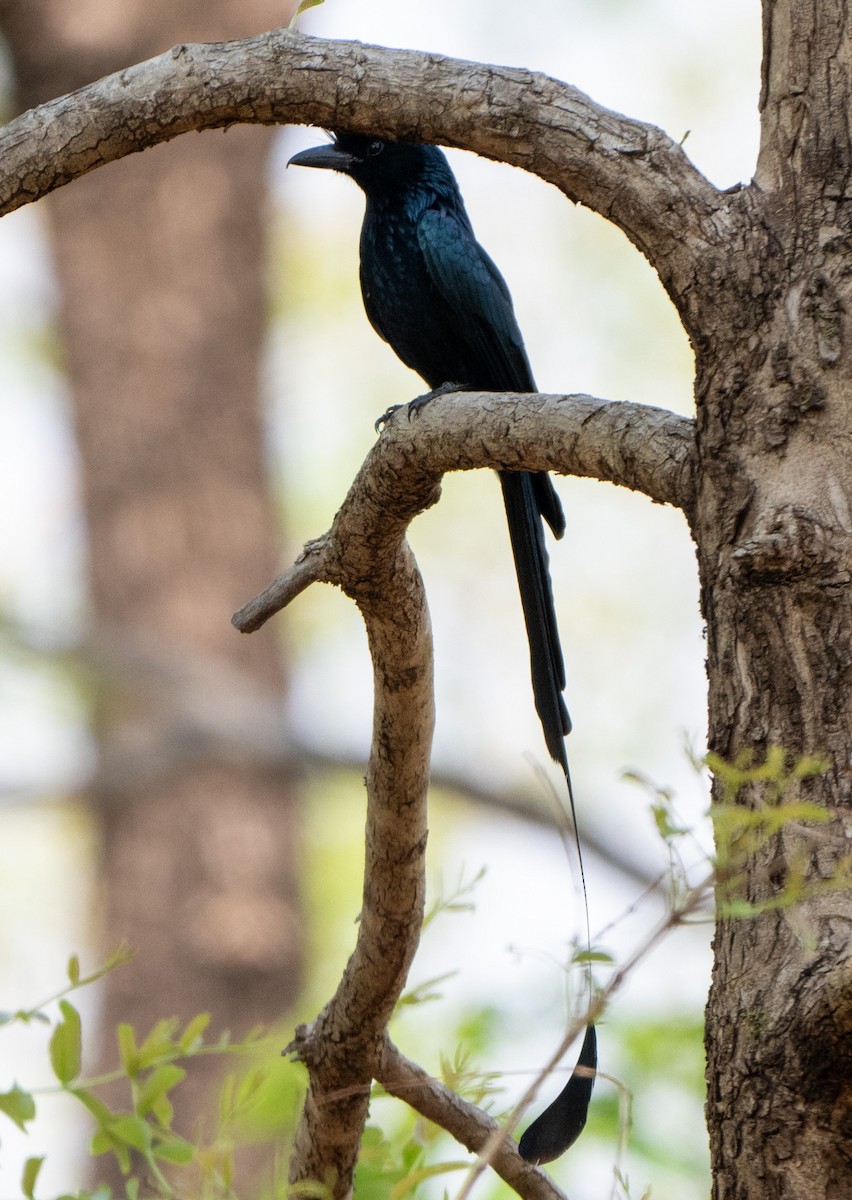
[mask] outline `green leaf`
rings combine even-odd
[[[107,1128],[101,1128],[93,1135],[90,1145],[90,1151],[93,1156],[100,1156],[110,1152],[114,1153],[123,1174],[128,1176],[131,1166],[130,1154],[126,1143],[119,1138],[113,1136]]]
[[[288,1196],[296,1196],[305,1197],[309,1200],[330,1200],[334,1193],[330,1186],[319,1181],[306,1179],[290,1183],[287,1188]]]
[[[29,1200],[34,1200],[34,1190],[41,1167],[44,1161],[44,1156],[28,1158],[25,1162],[22,1173],[21,1184],[21,1189],[24,1196]]]
[[[459,974],[457,970],[453,970],[423,981],[401,995],[397,1003],[398,1008],[426,1003],[442,998],[442,993],[434,989],[439,985]]]
[[[240,1082],[236,1092],[236,1105],[241,1108],[246,1107],[256,1100],[258,1091],[262,1088],[268,1077],[268,1069],[264,1067],[258,1067],[248,1072]]]
[[[152,1104],[150,1108],[150,1113],[164,1130],[170,1129],[174,1116],[174,1108],[167,1095],[160,1095]]]
[[[32,1120],[35,1116],[36,1110],[35,1102],[31,1094],[15,1084],[9,1091],[0,1094],[0,1112],[4,1113],[17,1127],[26,1133],[25,1123]]]
[[[31,1011],[23,1010],[19,1010],[12,1012],[7,1011],[0,1013],[0,1027],[12,1023],[18,1022],[27,1025],[32,1021],[36,1020],[44,1024],[50,1024],[50,1018],[40,1010],[36,1009]]]
[[[136,1078],[139,1071],[139,1054],[136,1042],[135,1035],[132,1025],[121,1023],[117,1029],[117,1036],[120,1058],[126,1072],[130,1078]]]
[[[235,1095],[237,1079],[235,1074],[230,1073],[224,1077],[220,1090],[219,1101],[219,1115],[220,1123],[224,1124],[232,1119],[235,1106]]]
[[[211,1013],[199,1013],[188,1024],[179,1038],[179,1046],[185,1054],[191,1054],[197,1051],[203,1043],[203,1035],[211,1019]]]
[[[113,1147],[113,1140],[105,1129],[98,1129],[91,1139],[90,1148],[92,1154],[98,1156],[110,1152]]]
[[[192,1161],[196,1152],[195,1148],[190,1142],[176,1136],[172,1136],[157,1143],[154,1149],[154,1153],[157,1158],[179,1165],[186,1165]]]
[[[60,1008],[63,1019],[55,1028],[50,1040],[50,1058],[53,1072],[61,1084],[66,1085],[74,1080],[80,1073],[82,1046],[80,1017],[76,1009],[66,1000],[60,1000]]]
[[[106,1127],[113,1118],[113,1113],[102,1101],[91,1092],[83,1088],[72,1088],[68,1091],[85,1106],[101,1127]]]
[[[179,1044],[174,1040],[178,1027],[178,1022],[176,1018],[170,1018],[159,1021],[150,1032],[138,1049],[137,1070],[145,1069],[176,1057],[180,1050]]]
[[[166,1094],[186,1077],[186,1070],[173,1064],[165,1064],[153,1070],[140,1086],[135,1107],[138,1114],[143,1116],[150,1112]]]
[[[295,28],[297,18],[305,11],[313,7],[319,6],[325,0],[301,0],[288,26],[291,29]]]
[[[219,1164],[219,1170],[221,1179],[226,1192],[229,1197],[233,1189],[234,1176],[235,1170],[233,1143],[223,1144]]]
[[[611,964],[615,961],[612,955],[604,951],[596,950],[583,950],[576,953],[573,957],[573,961],[578,964],[593,963]]]
[[[78,955],[74,954],[69,958],[66,970],[68,979],[72,986],[77,986],[80,981],[80,964]]]
[[[112,1120],[107,1128],[109,1134],[137,1150],[143,1153],[147,1153],[151,1146],[151,1129],[145,1120],[134,1114],[122,1114]]]

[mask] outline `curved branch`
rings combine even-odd
[[[298,1029],[291,1051],[309,1067],[309,1088],[291,1162],[291,1180],[333,1180],[334,1197],[348,1197],[368,1104],[370,1083],[381,1068],[387,1025],[418,943],[423,913],[428,767],[434,718],[431,633],[422,582],[404,537],[409,522],[438,498],[440,477],[447,470],[483,466],[507,469],[569,469],[643,487],[656,498],[691,505],[692,423],[659,410],[578,397],[523,396],[463,393],[436,397],[410,421],[407,407],[394,414],[357,476],[327,535],[309,544],[298,563],[268,590],[261,605],[248,606],[234,619],[239,628],[252,628],[314,581],[336,583],[359,605],[367,627],[375,684],[373,738],[367,776],[368,801],[364,895],[357,944],[335,995],[312,1025]],[[490,1157],[497,1133],[484,1131]]]
[[[480,1153],[499,1128],[498,1123],[486,1112],[465,1100],[403,1055],[390,1039],[386,1037],[377,1079],[389,1094],[404,1101],[423,1116],[447,1131],[471,1152]],[[506,1134],[491,1159],[490,1166],[523,1200],[565,1200],[564,1195],[540,1169],[521,1158],[514,1140]]]
[[[434,715],[431,630],[421,578],[404,538],[412,502],[419,508],[429,499],[418,491],[403,505],[372,491],[369,479],[357,492],[357,503],[344,506],[328,536],[310,547],[310,564],[297,580],[304,587],[309,576],[337,583],[357,604],[365,621],[374,673],[373,737],[366,781],[368,796],[363,900],[356,945],[334,997],[310,1026],[299,1028],[290,1051],[308,1066],[309,1087],[290,1165],[290,1181],[313,1180],[330,1183],[336,1200],[349,1196],[372,1082],[377,1069],[386,1026],[403,988],[419,940],[425,892],[426,798]]]
[[[307,37],[279,29],[257,37],[222,43],[183,45],[23,114],[0,132],[0,216],[99,166],[191,130],[218,128],[237,122],[312,124],[456,146],[525,168],[611,220],[646,254],[673,295],[688,297],[702,261],[702,273],[725,268],[726,225],[732,219],[724,198],[689,161],[681,147],[656,127],[626,118],[599,105],[577,89],[536,72],[456,60],[437,55]]]
[[[587,396],[531,395],[464,392],[436,396],[409,421],[407,405],[396,412],[362,466],[328,536],[339,545],[344,538],[359,536],[360,495],[408,520],[436,500],[441,477],[448,471],[483,468],[549,471],[595,478],[642,492],[656,502],[673,504],[691,517],[695,496],[694,421],[661,409],[624,402],[610,402]],[[242,632],[252,632],[284,607],[312,580],[338,583],[333,566],[327,561],[324,538],[308,545],[297,563],[234,614],[231,622]]]

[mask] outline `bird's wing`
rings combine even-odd
[[[494,391],[535,392],[536,388],[507,285],[495,263],[476,240],[465,212],[437,202],[423,211],[416,222],[418,244],[433,285],[451,312],[453,319],[452,337],[455,342],[464,341],[463,358],[471,377],[452,381]],[[532,477],[538,509],[558,539],[563,535],[566,525],[561,505],[548,475],[541,473]]]
[[[483,388],[524,392],[536,390],[531,370],[506,283],[495,264],[476,240],[465,214],[443,204],[437,204],[424,210],[417,220],[418,244],[432,283],[458,321],[454,336],[464,338],[471,363],[478,377],[459,381]]]

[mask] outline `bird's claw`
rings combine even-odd
[[[446,394],[464,390],[463,385],[452,381],[447,381],[438,387],[428,392],[418,396],[409,402],[407,415],[409,420],[416,415],[428,404],[436,398]]]
[[[381,416],[377,418],[374,424],[375,433],[380,433],[391,416],[399,409],[404,406],[397,404],[389,406]]]
[[[415,416],[429,403],[434,399],[445,394],[465,390],[462,384],[448,381],[436,388],[414,398],[406,405],[391,405],[376,421],[374,425],[375,430],[378,434],[393,414],[404,406],[407,410],[407,416],[409,421]]]

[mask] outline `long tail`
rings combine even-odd
[[[552,758],[567,772],[567,761],[564,740],[571,728],[571,721],[562,695],[566,682],[564,664],[557,626],[542,520],[543,514],[559,537],[564,527],[564,519],[548,477],[522,473],[500,472],[500,478],[529,645],[534,703],[543,729],[546,746]]]
[[[544,1164],[559,1158],[577,1139],[585,1126],[597,1069],[597,1047],[595,1026],[590,1024],[587,1028],[576,1068],[562,1092],[523,1134],[519,1143],[519,1154],[526,1160],[535,1164]]]
[[[565,530],[564,516],[551,482],[547,474],[499,473],[529,644],[534,701],[543,729],[546,746],[552,758],[561,766],[566,780],[585,907],[587,941],[591,950],[588,901],[573,791],[564,739],[572,727],[563,696],[566,680],[542,524],[545,519],[558,539]],[[532,1163],[547,1163],[559,1157],[571,1146],[584,1128],[597,1069],[597,1044],[594,1024],[589,1024],[586,1031],[577,1066],[557,1099],[529,1126],[520,1140],[519,1154]],[[592,979],[589,965],[589,998],[591,1003]]]

